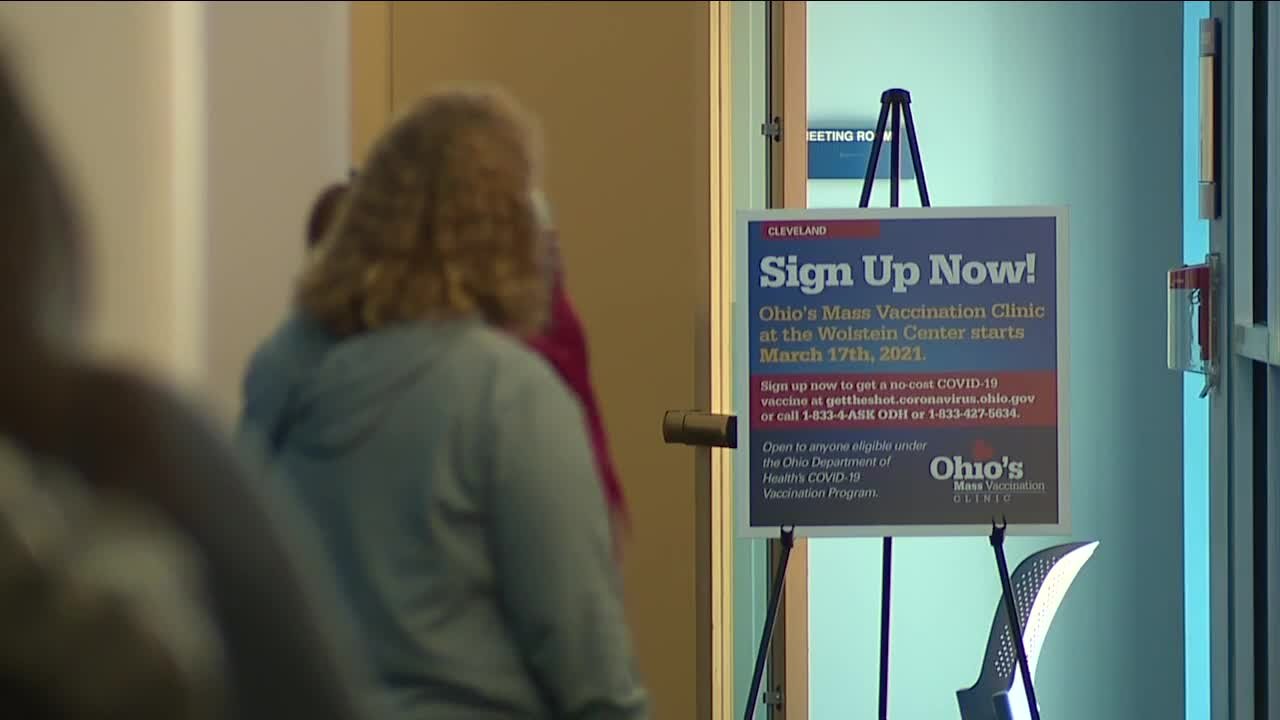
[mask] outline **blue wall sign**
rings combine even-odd
[[[872,143],[875,134],[874,126],[865,128],[810,128],[807,132],[808,162],[808,175],[810,179],[863,179],[869,162]],[[891,132],[886,130],[876,175],[877,179],[888,179],[890,172]],[[902,141],[900,178],[914,180],[914,170],[904,134]]]

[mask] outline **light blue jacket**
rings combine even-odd
[[[265,449],[305,514],[320,531],[380,681],[378,705],[398,708],[397,718],[467,720],[532,719],[630,720],[648,717],[646,695],[637,676],[610,538],[609,521],[578,404],[544,361],[517,342],[475,320],[407,325],[336,341],[315,324],[295,314],[254,354],[246,379],[240,439]]]

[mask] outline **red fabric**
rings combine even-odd
[[[616,518],[625,522],[627,516],[625,497],[609,452],[605,431],[590,376],[586,338],[581,322],[569,299],[562,282],[556,282],[553,292],[549,322],[543,333],[527,340],[528,344],[554,367],[572,391],[577,395],[584,409],[590,438],[594,449],[597,466],[611,514]]]

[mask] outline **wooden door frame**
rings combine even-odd
[[[711,145],[710,330],[710,411],[718,413],[732,412],[733,357],[731,304],[734,260],[732,166],[731,28],[729,2],[711,1],[710,38]],[[768,116],[759,120],[779,123],[780,137],[769,145],[769,207],[807,207],[807,3],[803,0],[770,0],[768,15]],[[711,718],[729,720],[733,714],[735,697],[748,689],[734,687],[733,549],[734,545],[732,452],[713,449],[710,458],[711,515],[709,572]],[[789,561],[787,582],[770,651],[769,680],[764,688],[782,691],[782,711],[771,711],[772,720],[808,720],[808,544],[802,539],[796,541]],[[745,368],[738,368],[737,382],[745,381]]]
[[[709,91],[709,158],[710,230],[708,246],[708,301],[710,412],[732,413],[733,382],[732,307],[734,248],[732,161],[733,149],[732,46],[730,2],[722,0],[708,2]],[[709,454],[709,476],[705,484],[709,489],[707,509],[709,545],[706,555],[708,597],[699,599],[699,607],[709,610],[708,624],[700,626],[710,635],[708,657],[698,665],[709,685],[708,699],[700,704],[699,713],[714,720],[731,720],[734,709],[734,598],[733,593],[734,545],[732,453],[725,449],[710,449]]]
[[[769,100],[771,121],[778,123],[779,134],[770,145],[770,173],[769,204],[770,208],[803,208],[807,206],[807,3],[803,0],[770,0],[769,23]],[[785,587],[772,646],[768,689],[781,691],[781,710],[771,713],[772,720],[809,720],[809,577],[807,540],[797,538],[789,560]],[[779,542],[771,541],[770,563],[775,568]]]

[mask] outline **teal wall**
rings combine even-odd
[[[1183,8],[1176,2],[817,2],[809,4],[809,120],[828,127],[877,113],[880,91],[893,85],[911,89],[926,173],[936,205],[1067,204],[1071,211],[1071,416],[1074,538],[1102,541],[1067,597],[1042,653],[1037,689],[1046,717],[1117,720],[1184,717],[1183,379],[1165,368],[1165,271],[1182,260],[1182,94]],[[999,590],[986,539],[904,539],[896,545],[891,717],[897,720],[935,720],[958,717],[954,692],[974,683]],[[875,717],[880,543],[876,540],[821,540],[810,544],[811,718]],[[812,181],[809,193],[811,207],[856,205],[857,182]],[[1010,563],[1062,538],[1017,538],[1009,541]],[[907,186],[903,204],[915,204],[914,188]]]

